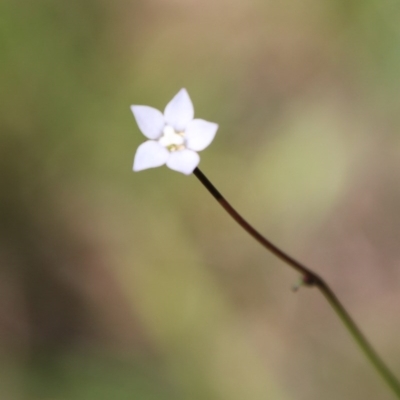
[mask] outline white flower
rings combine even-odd
[[[149,106],[133,105],[131,109],[141,132],[149,139],[138,147],[134,160],[133,170],[138,171],[161,166],[165,164],[170,168],[188,175],[192,173],[199,163],[200,158],[197,152],[206,148],[213,140],[218,128],[218,124],[199,119],[194,119],[194,108],[186,89],[181,89],[167,105],[163,114],[158,110]]]

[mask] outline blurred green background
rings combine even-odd
[[[400,2],[391,0],[264,0],[118,0],[87,0],[53,1],[1,0],[0,11],[0,400],[184,399],[197,400],[392,399],[390,394],[317,290],[290,291],[299,277],[256,244],[230,219],[193,176],[185,176],[162,167],[134,174],[131,169],[135,149],[144,140],[128,108],[132,104],[147,104],[162,110],[182,86],[189,90],[198,117],[221,124],[215,140],[202,155],[200,168],[244,216],[269,238],[325,277],[388,364],[400,376],[400,266],[400,178]]]

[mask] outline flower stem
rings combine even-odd
[[[400,384],[395,376],[378,355],[339,300],[327,283],[317,274],[293,258],[273,244],[248,223],[228,202],[202,172],[197,167],[193,173],[219,203],[236,222],[257,241],[268,250],[302,275],[302,281],[304,285],[317,287],[327,300],[360,348],[367,358],[375,368],[378,373],[395,394],[398,399],[400,399]]]

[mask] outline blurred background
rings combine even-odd
[[[136,147],[145,140],[130,112],[130,104],[145,104],[162,110],[182,86],[189,90],[197,116],[220,124],[215,141],[202,155],[200,168],[229,200],[261,233],[325,277],[395,374],[400,377],[400,247],[400,178],[400,2],[385,0],[263,0],[118,0],[87,0],[53,1],[1,0],[0,13],[0,400],[182,399],[233,400],[393,399],[392,395],[372,369],[317,289],[302,288],[295,294],[291,289],[300,277],[260,247],[232,221],[193,176],[185,176],[162,167],[134,174],[131,169]]]

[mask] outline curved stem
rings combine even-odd
[[[395,376],[378,355],[339,300],[327,283],[317,274],[287,254],[272,243],[248,223],[228,202],[208,179],[197,167],[193,173],[219,203],[236,222],[257,241],[268,250],[302,275],[303,283],[308,286],[313,286],[317,287],[327,300],[360,348],[379,374],[393,391],[398,399],[400,399],[400,384]]]

